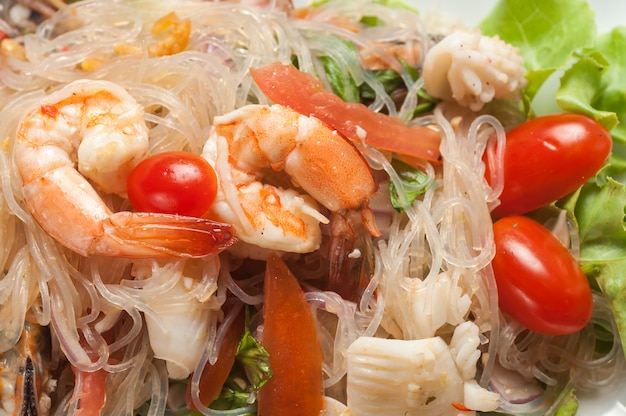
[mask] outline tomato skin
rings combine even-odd
[[[238,347],[244,332],[245,316],[244,308],[242,308],[226,332],[218,353],[218,358],[214,364],[207,363],[201,374],[199,382],[199,398],[202,404],[207,407],[218,398],[235,362]],[[186,403],[188,408],[192,410],[198,410],[193,402],[191,395],[191,382],[187,383],[186,398]]]
[[[194,217],[200,217],[207,212],[214,200],[217,192],[217,180],[215,172],[209,163],[200,156],[192,153],[179,151],[172,151],[155,154],[139,163],[131,172],[127,180],[128,197],[135,210],[145,212],[176,214]]]
[[[366,132],[365,142],[372,146],[418,159],[424,159],[433,162],[441,162],[439,148],[441,139],[439,132],[422,126],[408,126],[398,118],[375,112],[361,103],[347,103],[335,94],[324,89],[320,80],[307,73],[300,71],[292,65],[275,63],[250,71],[255,82],[263,92],[274,102],[291,108],[306,116],[312,115],[350,139],[359,141],[359,128]]]
[[[535,220],[522,216],[510,216],[497,220],[493,227],[496,250],[492,265],[498,289],[499,305],[503,312],[509,315],[525,327],[539,333],[551,335],[562,335],[577,332],[589,322],[593,307],[592,293],[586,276],[575,259],[564,245],[548,230]]]
[[[507,133],[504,161],[504,188],[500,198],[501,203],[492,213],[495,218],[526,213],[555,201],[569,194],[581,186],[600,169],[609,156],[612,146],[612,139],[609,132],[600,124],[591,118],[584,115],[563,113],[544,116],[532,119],[514,128]],[[486,178],[490,177],[488,162],[487,167]]]
[[[93,372],[89,372],[81,371],[72,366],[72,369],[75,375],[75,383],[72,401],[79,400],[78,408],[72,413],[76,416],[99,416],[106,403],[106,381],[109,373],[102,368]]]

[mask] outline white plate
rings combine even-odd
[[[472,26],[480,22],[497,0],[403,0],[422,12],[426,12],[432,9],[436,9],[455,18],[461,17],[465,24]],[[613,386],[605,392],[581,395],[581,403],[577,414],[581,416],[626,416],[626,376],[617,386]],[[605,32],[618,25],[626,25],[626,1],[620,0],[588,0],[589,4],[596,13],[596,18],[599,33]],[[295,5],[305,5],[310,3],[306,0],[294,0]]]

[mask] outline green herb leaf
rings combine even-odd
[[[379,25],[380,23],[379,19],[377,16],[373,16],[369,15],[370,16],[363,16],[359,22],[367,26],[374,27]]]
[[[397,89],[405,87],[404,81],[398,73],[391,69],[382,69],[380,70],[373,70],[372,73],[383,86],[386,93],[390,94]],[[376,94],[372,88],[367,83],[363,83],[360,87],[360,94],[363,99],[372,100],[376,98]]]
[[[403,0],[375,0],[372,2],[384,5],[388,7],[398,7],[412,12],[417,13],[417,10],[409,5]],[[310,7],[319,7],[329,2],[329,0],[316,0],[310,3]]]
[[[257,390],[267,383],[272,376],[272,372],[270,366],[269,354],[262,346],[259,342],[246,327],[245,331],[236,354],[236,359],[244,368],[252,383],[254,390]]]
[[[392,161],[392,165],[399,176],[402,183],[402,190],[398,190],[392,180],[390,183],[390,196],[392,205],[398,212],[402,212],[405,208],[405,206],[398,192],[403,192],[410,206],[416,198],[423,195],[428,187],[432,182],[426,173],[410,165],[398,160],[394,159]]]
[[[333,92],[347,102],[360,102],[360,96],[358,87],[349,72],[345,71],[342,65],[337,62],[329,56],[320,56],[320,60],[323,64],[326,75],[333,90]]]
[[[567,393],[556,412],[554,416],[575,416],[577,412],[579,405],[578,399],[575,395],[573,388]]]
[[[210,408],[217,410],[228,410],[245,408],[250,406],[251,390],[245,379],[245,375],[238,371],[234,371],[229,376],[223,387],[219,397],[211,403]]]

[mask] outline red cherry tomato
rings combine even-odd
[[[491,213],[496,217],[526,213],[564,197],[582,185],[601,168],[611,152],[612,140],[608,131],[593,119],[579,114],[555,114],[532,119],[514,128],[507,133],[504,166],[504,189],[500,197],[501,204]],[[490,177],[489,169],[487,169],[486,178]]]
[[[217,192],[217,180],[215,172],[209,163],[200,156],[189,152],[176,151],[160,153],[145,159],[136,166],[130,174],[127,181],[128,195],[130,202],[137,211],[184,215],[186,216],[199,217],[205,214],[213,202]]]
[[[540,333],[551,335],[561,335],[577,332],[587,324],[591,316],[593,305],[591,290],[587,278],[575,259],[564,245],[548,230],[535,220],[522,216],[512,216],[499,219],[493,226],[496,251],[492,265],[498,288],[499,303],[501,310],[527,328]]]

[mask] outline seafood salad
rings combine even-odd
[[[624,209],[626,205],[625,98],[620,75],[626,30],[620,27],[599,36],[592,9],[585,0],[548,0],[529,11],[522,0],[500,1],[477,28],[393,1],[329,0],[298,8],[289,1],[111,0],[51,1],[3,2],[0,23],[0,187],[0,415],[330,415],[576,415],[580,394],[608,390],[625,376],[626,305]],[[551,74],[560,77],[554,114],[542,113],[537,95]]]

